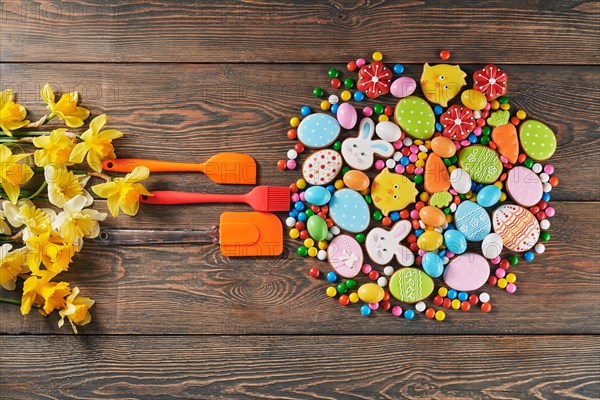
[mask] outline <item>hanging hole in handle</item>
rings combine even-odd
[[[141,196],[141,200],[146,201],[147,201],[149,196],[145,195],[141,195],[140,198]]]
[[[109,169],[113,168],[114,163],[113,165],[113,163],[109,161],[109,162],[106,163],[106,167]]]
[[[107,232],[103,231],[102,231],[99,236],[101,240],[107,240],[109,238],[109,234]]]

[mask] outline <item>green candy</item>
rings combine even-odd
[[[337,140],[339,141],[336,141],[333,145],[333,150],[338,151],[342,150],[341,149],[341,145],[342,147],[341,141]]]
[[[482,129],[482,135],[487,136],[489,136],[491,133],[491,128],[488,126],[484,126]]]
[[[347,292],[348,289],[346,284],[342,283],[340,283],[339,285],[338,283],[337,289],[338,293],[339,293],[343,294]]]
[[[510,114],[509,111],[499,110],[492,113],[491,112],[491,116],[487,119],[487,124],[494,127],[504,125],[508,123],[510,118]]]
[[[357,284],[355,280],[351,279],[347,279],[349,280],[346,280],[345,284],[348,289],[350,289],[350,290],[355,288]]]
[[[324,93],[324,91],[323,89],[319,87],[315,87],[313,90],[313,96],[318,97],[322,97]]]
[[[460,168],[464,169],[475,182],[488,184],[496,181],[499,177],[501,175],[503,166],[496,152],[490,148],[480,145],[472,145],[461,150],[458,160]]]
[[[364,234],[360,233],[355,236],[356,241],[358,241],[360,243],[364,243],[366,239],[366,236]]]
[[[540,239],[545,242],[549,241],[551,239],[551,235],[550,232],[546,231],[542,231],[540,235]]]
[[[354,80],[351,78],[346,78],[344,81],[344,86],[349,89],[354,87]]]
[[[302,245],[300,246],[299,246],[297,251],[298,255],[302,257],[306,257],[308,253],[308,249],[303,245]]]
[[[529,159],[526,159],[524,163],[525,167],[530,168],[532,168],[534,164],[534,161],[533,160],[528,158]]]
[[[339,71],[335,68],[330,68],[328,71],[328,76],[331,78],[337,78],[339,75]]]
[[[414,180],[414,182],[417,184],[419,184],[423,183],[424,177],[423,179],[423,175],[415,175]]]
[[[519,259],[517,255],[511,255],[508,260],[511,265],[517,265],[519,261]]]
[[[373,109],[376,114],[379,115],[383,113],[384,112],[384,108],[383,105],[379,104],[375,104]]]
[[[383,217],[383,214],[378,210],[377,210],[373,212],[373,217],[376,221],[380,221]]]
[[[371,196],[368,194],[364,196],[365,201],[369,204],[372,204],[373,202]]]
[[[342,176],[346,174],[347,172],[351,170],[351,168],[347,166],[344,166],[342,169]]]
[[[534,160],[539,161],[543,161],[549,159],[554,153],[556,149],[556,138],[554,132],[547,126],[541,122],[534,120],[528,120],[520,125],[519,135],[521,146],[526,154]]]
[[[313,215],[308,218],[307,223],[307,229],[310,235],[314,240],[319,241],[324,240],[327,236],[328,232],[328,228],[326,223],[324,219],[317,215]]]
[[[509,98],[506,96],[501,96],[497,99],[500,104],[507,104],[509,102]]]
[[[305,213],[308,218],[309,218],[314,215],[314,213],[311,209],[307,209],[306,211],[305,209]]]
[[[397,123],[406,133],[414,138],[424,140],[428,139],[434,134],[435,128],[435,116],[431,107],[425,100],[415,96],[410,96],[400,100],[396,106],[394,115]]]

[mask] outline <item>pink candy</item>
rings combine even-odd
[[[291,170],[294,170],[296,168],[297,164],[295,160],[288,160],[286,164],[287,168]]]
[[[402,308],[399,306],[394,306],[391,310],[392,315],[396,316],[397,317],[401,315],[402,313]]]
[[[382,160],[377,160],[375,163],[375,168],[378,170],[382,170],[385,166],[385,162]]]
[[[551,217],[555,216],[555,209],[552,207],[547,207],[545,211],[547,217]]]
[[[399,174],[401,174],[405,172],[405,167],[403,165],[399,164],[398,163],[395,167],[395,172]]]
[[[361,269],[364,274],[369,274],[372,270],[372,266],[369,264],[363,264]]]
[[[362,111],[362,112],[364,116],[368,117],[372,116],[373,112],[373,109],[370,107],[364,107]]]
[[[506,290],[507,292],[512,294],[516,292],[517,288],[517,285],[513,283],[509,283],[506,287]]]
[[[552,164],[549,164],[544,167],[544,172],[550,175],[554,173],[554,168]]]
[[[357,64],[355,65],[359,68],[363,67],[366,63],[366,61],[365,59],[361,57],[362,58],[358,58],[355,63]]]

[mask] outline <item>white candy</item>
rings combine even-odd
[[[533,172],[537,173],[538,175],[541,171],[542,173],[543,168],[541,164],[539,163],[535,163],[532,167]]]
[[[447,229],[448,225],[448,223],[446,220],[443,225],[440,227],[444,230]]]
[[[545,230],[549,229],[550,225],[550,221],[547,219],[543,219],[545,220],[540,221],[540,225],[541,229]]]
[[[503,242],[501,237],[496,233],[489,233],[483,240],[481,245],[482,249],[482,253],[486,258],[491,259],[495,258],[499,256],[503,248]]]
[[[334,236],[331,232],[332,231],[329,231],[326,238],[326,241],[330,241],[332,240]]]
[[[388,279],[385,277],[382,276],[377,279],[377,284],[382,287],[385,287],[388,283]]]
[[[473,111],[473,117],[476,119],[480,119],[482,114],[481,111],[477,110],[475,111]]]
[[[417,312],[421,312],[425,311],[426,307],[426,304],[422,301],[420,301],[415,304],[415,309]]]
[[[538,243],[535,247],[534,249],[536,253],[541,254],[545,252],[545,245],[541,243]]]
[[[294,149],[290,149],[287,153],[287,155],[288,159],[293,160],[297,158],[298,154]]]
[[[419,148],[420,151],[423,152],[427,153],[428,151],[427,147],[424,145],[420,145]]]
[[[296,219],[292,217],[288,217],[286,220],[286,225],[289,227],[294,227],[296,223]]]
[[[334,236],[340,234],[340,228],[338,226],[334,225],[330,228],[330,234],[331,232]]]
[[[450,261],[450,259],[446,256],[445,255],[442,259],[444,265],[447,265]]]
[[[543,190],[545,193],[549,193],[552,189],[552,186],[547,182],[545,183],[543,183]]]
[[[384,274],[388,276],[391,276],[395,271],[394,267],[389,265],[384,268]]]
[[[394,168],[396,165],[396,161],[393,160],[395,159],[387,159],[386,162],[386,167],[390,169]]]
[[[327,259],[327,251],[325,250],[319,250],[317,254],[317,258],[322,261]]]
[[[455,212],[457,208],[457,203],[456,205],[453,201],[453,203],[451,203],[449,209],[450,207],[451,212]]]
[[[409,137],[405,137],[404,141],[403,139],[403,143],[405,146],[409,146],[413,144],[413,140]]]
[[[421,229],[425,229],[426,227],[425,223],[421,220],[419,220],[419,225]]]
[[[393,161],[394,159],[397,163],[401,158],[402,156],[402,153],[398,151],[396,151],[393,155]]]
[[[542,183],[544,183],[548,182],[550,178],[548,174],[546,173],[541,173],[539,176]]]
[[[441,233],[443,233],[443,228],[441,227],[436,227],[435,226],[434,231]]]
[[[334,95],[330,95],[328,99],[329,103],[332,104],[336,104],[340,101],[339,100],[338,96]]]
[[[489,302],[490,300],[490,295],[486,292],[482,292],[479,296],[479,298],[480,302],[485,303]]]

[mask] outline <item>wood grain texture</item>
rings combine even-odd
[[[327,65],[274,65],[198,64],[104,65],[76,64],[64,65],[42,64],[0,64],[0,88],[13,88],[34,118],[43,115],[45,108],[39,96],[40,87],[47,81],[53,82],[58,92],[80,91],[83,105],[89,106],[94,114],[109,113],[109,126],[121,129],[126,135],[115,142],[118,156],[132,158],[152,158],[172,161],[201,162],[220,151],[242,151],[254,156],[259,165],[259,183],[286,185],[300,177],[299,172],[280,172],[275,165],[294,144],[285,137],[290,117],[299,114],[300,107],[307,104],[318,109],[318,101],[311,95],[313,86],[328,87]],[[600,127],[600,89],[596,83],[600,78],[600,70],[596,67],[507,66],[510,82],[509,94],[515,107],[526,109],[531,118],[540,119],[557,132],[559,150],[551,160],[563,184],[552,195],[554,200],[600,200]],[[157,175],[151,180],[153,189],[204,191],[245,191],[249,187],[219,186],[200,174]],[[421,65],[409,65],[406,74],[418,79],[422,69]],[[465,70],[471,73],[482,65],[466,65]],[[394,105],[393,100],[388,99],[386,105]],[[339,89],[327,92],[339,94]],[[301,163],[306,154],[298,158]]]
[[[328,272],[328,264],[312,259],[303,259],[294,254],[297,243],[287,239],[283,256],[273,258],[226,258],[221,255],[217,246],[194,244],[107,247],[88,244],[77,258],[72,269],[61,276],[97,301],[93,311],[93,322],[82,330],[83,334],[334,334],[342,332],[350,334],[549,334],[600,333],[600,273],[598,269],[599,255],[596,246],[600,239],[599,203],[562,203],[556,203],[557,213],[550,228],[554,238],[547,244],[547,251],[531,263],[521,262],[510,269],[517,274],[519,290],[512,296],[503,290],[487,286],[482,289],[491,294],[494,310],[484,315],[477,307],[469,312],[447,310],[447,319],[440,324],[417,315],[416,321],[407,321],[382,311],[368,318],[360,316],[359,305],[342,308],[336,300],[325,297],[326,282],[308,277],[308,270],[314,266]],[[155,209],[143,208],[138,218],[120,218],[113,221],[113,227],[144,229],[198,228],[218,224],[218,212],[193,212],[197,207],[164,207]],[[68,329],[56,328],[56,315],[45,319],[34,313],[22,318],[16,306],[1,303],[0,332],[9,334],[28,333],[69,333]]]
[[[466,337],[315,336],[311,337],[266,336],[156,337],[72,337],[66,338],[35,336],[7,337],[0,337],[0,390],[4,399],[136,399],[295,399],[474,399],[597,399],[600,392],[599,367],[599,337],[550,336]]]
[[[50,62],[54,61],[113,62],[337,62],[371,54],[376,49],[384,50],[388,55],[403,56],[400,61],[408,63],[436,59],[441,49],[448,48],[453,52],[452,61],[461,63],[570,64],[598,64],[600,41],[598,33],[598,2],[575,0],[556,2],[529,0],[519,1],[518,6],[502,0],[491,0],[460,6],[451,0],[431,1],[296,1],[288,0],[275,2],[226,0],[217,2],[191,2],[183,0],[123,3],[98,0],[62,2],[58,1],[4,0],[1,7],[2,41],[0,60],[14,62]]]

